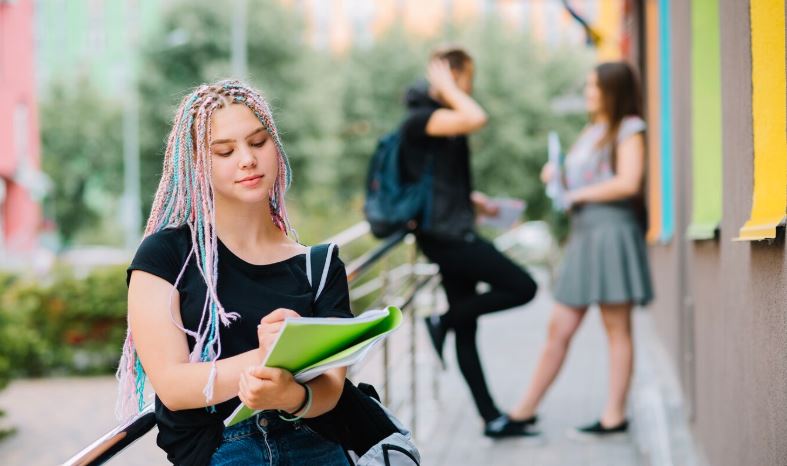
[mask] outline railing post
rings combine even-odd
[[[441,367],[431,371],[432,375],[432,393],[434,401],[439,401],[439,374],[443,368]],[[432,286],[429,294],[430,296],[429,302],[431,313],[436,311],[437,302],[438,286]],[[439,363],[435,358],[435,364],[438,365]]]
[[[385,338],[383,342],[383,387],[384,391],[383,396],[383,401],[384,405],[389,406],[391,401],[390,390],[390,360],[389,339]],[[381,260],[381,282],[380,295],[383,303],[388,302],[390,285],[389,267],[389,260],[387,256]]]
[[[417,300],[414,295],[412,302],[409,318],[410,318],[410,390],[411,420],[410,424],[413,436],[416,437],[417,421],[417,353]],[[411,280],[414,288],[418,285],[418,276],[416,272],[416,264],[418,251],[414,236],[411,234],[406,237],[405,242],[408,248]]]

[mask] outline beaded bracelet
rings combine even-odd
[[[299,420],[309,412],[313,399],[313,395],[311,387],[307,384],[300,384],[305,388],[306,392],[306,398],[300,407],[292,413],[288,413],[280,410],[279,418],[285,421],[292,422]],[[280,413],[285,413],[294,417],[285,417]]]

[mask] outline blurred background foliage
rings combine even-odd
[[[5,290],[0,300],[0,386],[12,376],[35,376],[66,373],[87,374],[110,372],[116,368],[119,349],[125,335],[126,309],[125,267],[114,266],[95,269],[85,276],[77,277],[68,269],[57,270],[48,282],[5,275],[0,276],[0,282]]]
[[[307,46],[301,38],[302,19],[272,0],[250,0],[249,11],[266,11],[248,17],[248,82],[262,90],[271,103],[295,175],[289,205],[303,241],[316,242],[360,220],[364,181],[368,160],[379,137],[395,128],[404,115],[402,99],[406,87],[423,76],[428,53],[437,43],[412,38],[396,27],[370,44],[354,47],[341,56]],[[529,219],[546,219],[559,228],[562,220],[551,213],[537,174],[546,159],[547,131],[556,130],[565,142],[574,138],[586,116],[554,112],[552,102],[562,96],[578,94],[593,57],[587,50],[549,46],[535,42],[528,34],[505,28],[492,18],[467,28],[450,30],[442,40],[467,46],[477,61],[475,95],[491,117],[488,126],[472,138],[474,182],[481,191],[526,199]],[[53,179],[55,188],[46,207],[58,225],[62,245],[89,244],[122,245],[116,213],[120,202],[122,146],[120,135],[120,102],[87,82],[69,89],[55,84],[53,91],[44,93],[41,113],[45,170]],[[188,2],[188,8],[176,3],[166,12],[162,28],[142,42],[139,60],[138,85],[140,112],[142,218],[146,218],[160,176],[164,147],[173,113],[182,96],[200,83],[230,77],[230,10],[217,2]]]

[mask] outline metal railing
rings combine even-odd
[[[414,434],[418,425],[419,404],[417,368],[417,297],[425,296],[429,312],[434,312],[437,292],[440,283],[437,266],[420,259],[413,235],[403,232],[392,236],[348,263],[346,267],[352,303],[377,294],[372,306],[388,304],[399,306],[405,314],[404,332],[399,332],[408,338],[406,356],[409,386],[404,396],[396,406],[390,406],[394,398],[391,375],[393,369],[391,350],[391,338],[386,338],[376,350],[381,353],[382,390],[383,402],[397,413],[399,406],[406,406],[409,411],[409,426]],[[141,413],[106,434],[72,457],[64,464],[68,466],[91,466],[104,463],[150,431],[155,425],[153,405],[149,403]],[[370,228],[366,222],[361,222],[326,240],[344,247],[368,237]],[[528,241],[522,239],[527,233],[525,223],[496,237],[495,244],[499,249],[513,252],[514,247]],[[432,399],[439,401],[439,374],[437,357],[433,358],[434,370],[430,370]],[[389,264],[393,254],[400,246],[406,249],[406,259],[394,267]],[[373,359],[371,354],[357,367],[351,368],[350,377],[354,375]],[[379,274],[365,281],[360,280],[382,264]]]

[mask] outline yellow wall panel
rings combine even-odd
[[[751,22],[752,82],[752,100],[754,152],[754,185],[750,218],[740,229],[738,240],[759,240],[776,238],[776,226],[783,223],[787,209],[787,138],[785,134],[787,127],[787,82],[785,70],[785,0],[758,0],[750,2]]]

